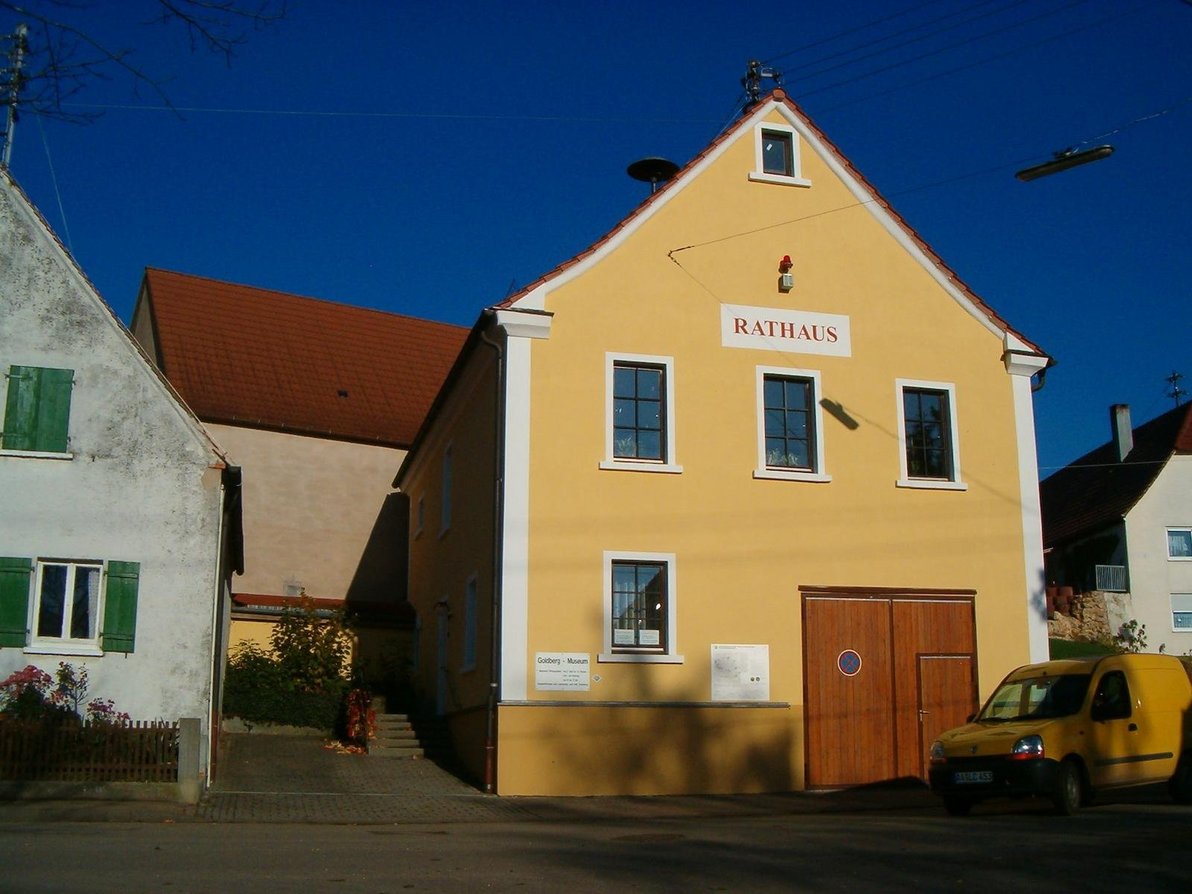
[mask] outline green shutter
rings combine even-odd
[[[26,558],[8,558],[0,557],[0,647],[22,647],[26,645],[27,639],[28,607],[32,561]]]
[[[139,575],[139,563],[110,561],[107,568],[104,615],[102,629],[101,647],[106,651],[130,653],[134,651]]]
[[[2,447],[6,449],[51,452],[66,452],[68,445],[69,412],[74,374],[74,370],[17,366],[11,366],[9,373]]]

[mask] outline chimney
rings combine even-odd
[[[1117,461],[1122,463],[1133,448],[1133,438],[1129,404],[1115,404],[1110,406],[1111,435]]]

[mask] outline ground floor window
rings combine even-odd
[[[1192,632],[1192,593],[1171,594],[1171,602],[1173,625],[1173,631],[1187,631]]]
[[[675,637],[675,613],[674,590],[675,564],[673,555],[646,553],[605,553],[605,646],[601,661],[681,661],[674,653]]]

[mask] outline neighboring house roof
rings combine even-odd
[[[808,117],[798,105],[781,89],[777,89],[747,112],[741,119],[712,142],[603,237],[576,256],[563,262],[497,305],[501,308],[514,307],[523,298],[601,250],[619,234],[669,198],[669,193],[681,188],[701,162],[725,143],[738,137],[750,124],[755,113],[771,103],[784,107],[802,123],[855,181],[872,196],[872,202],[881,208],[940,272],[982,314],[997,328],[1012,335],[1032,350],[1045,355],[1043,350],[1012,327],[974,292],[934,251]]]
[[[150,313],[159,366],[194,411],[203,421],[400,447],[409,447],[469,331],[464,327],[152,268],[146,269],[141,299]]]
[[[1119,462],[1113,441],[1105,443],[1042,481],[1040,487],[1044,545],[1051,546],[1088,534],[1120,521],[1147,491],[1172,455],[1192,453],[1192,403],[1173,409],[1133,430],[1133,447],[1123,460]]]

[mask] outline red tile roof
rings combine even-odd
[[[467,335],[467,328],[148,267],[142,289],[156,339],[159,366],[196,415],[205,422],[232,424],[352,441],[409,447]]]
[[[1118,462],[1113,443],[1107,442],[1041,482],[1040,489],[1044,544],[1050,548],[1120,521],[1148,489],[1173,453],[1192,454],[1192,404],[1175,408],[1133,430],[1133,447],[1123,461]]]

